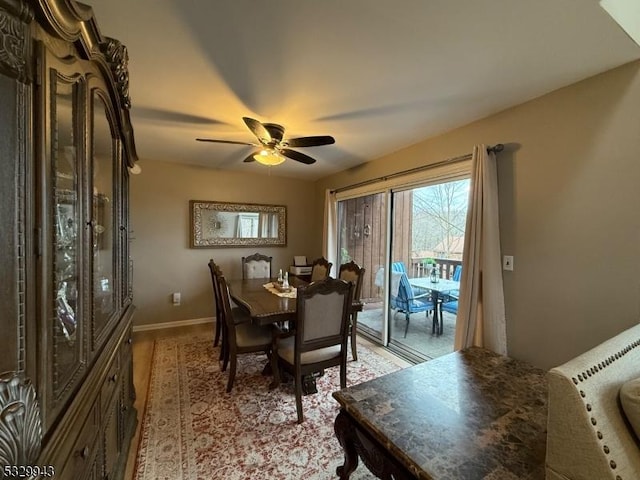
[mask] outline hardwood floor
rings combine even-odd
[[[133,480],[141,429],[148,393],[155,341],[157,339],[190,334],[209,332],[213,340],[213,323],[197,325],[133,332],[133,374],[136,393],[136,400],[134,405],[138,413],[138,422],[135,434],[132,440],[125,473],[125,480]],[[402,367],[406,367],[412,365],[385,349],[376,345],[361,337],[358,337],[358,345],[365,345],[372,350]]]

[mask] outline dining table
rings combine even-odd
[[[289,325],[295,322],[297,301],[295,293],[300,286],[306,286],[310,283],[296,276],[290,276],[288,280],[291,288],[291,292],[278,292],[271,286],[277,280],[264,278],[256,279],[232,279],[228,281],[230,298],[238,305],[250,315],[252,323],[263,326],[275,323]],[[315,382],[315,377],[307,375],[303,381],[303,390],[305,394],[316,393]],[[353,301],[351,313],[362,311],[363,304],[358,301]],[[266,364],[265,373],[270,371],[270,364]]]
[[[432,281],[430,277],[417,277],[408,279],[411,286],[421,290],[426,290],[430,292],[434,308],[433,321],[435,335],[442,335],[443,331],[443,324],[442,313],[439,307],[439,303],[444,300],[446,296],[459,292],[461,282],[448,279],[438,279],[436,282]]]
[[[232,279],[228,281],[231,299],[239,306],[244,308],[250,315],[253,323],[257,325],[267,325],[287,321],[294,321],[296,316],[296,298],[294,293],[287,294],[283,293],[279,295],[264,285],[275,283],[275,279],[260,278],[262,279]],[[310,283],[296,276],[289,276],[289,283],[293,293],[299,286],[306,286]],[[355,300],[352,305],[351,312],[360,312],[363,308],[363,303]]]
[[[277,281],[265,278],[256,278],[252,279],[232,279],[228,281],[231,299],[239,306],[245,309],[251,317],[253,323],[257,325],[264,325],[295,320],[296,312],[296,297],[292,294],[280,296],[265,287],[265,285],[273,283]],[[305,286],[309,283],[297,277],[290,277],[289,282],[292,292],[300,286]]]

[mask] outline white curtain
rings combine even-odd
[[[337,278],[338,266],[337,247],[337,203],[336,194],[327,189],[325,195],[324,222],[325,228],[323,238],[323,256],[332,264],[332,270],[330,273],[332,276]]]
[[[259,215],[259,237],[264,238],[277,238],[278,236],[277,232],[278,222],[277,214],[273,213],[265,212],[261,212]]]
[[[267,238],[271,236],[270,233],[270,213],[260,212],[259,215],[259,237],[263,238]]]
[[[488,153],[485,145],[478,145],[474,147],[472,158],[472,173],[465,236],[464,255],[454,348],[457,350],[471,346],[481,346],[503,355],[507,355],[505,310],[500,253],[497,171],[495,153]]]

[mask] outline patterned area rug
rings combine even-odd
[[[147,405],[144,417],[135,475],[135,480],[196,480],[200,479],[249,480],[321,480],[337,478],[336,468],[343,463],[342,450],[334,434],[333,423],[340,407],[330,393],[339,388],[339,367],[329,369],[317,381],[318,394],[303,396],[304,424],[297,425],[293,383],[283,384],[276,390],[270,392],[268,387],[271,377],[262,375],[261,371],[267,360],[265,355],[240,355],[233,392],[226,394],[227,372],[221,372],[218,360],[219,349],[213,347],[209,335],[161,339],[156,342]],[[358,346],[358,362],[349,361],[347,373],[348,387],[400,369],[396,365],[363,346]],[[352,476],[353,480],[374,479],[361,463]]]

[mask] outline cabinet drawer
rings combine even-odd
[[[111,399],[113,393],[120,381],[120,359],[119,355],[115,355],[108,370],[107,375],[103,382],[100,398],[101,408],[101,412],[105,412],[106,409]]]
[[[100,421],[99,422],[100,413],[96,405],[92,409],[80,432],[66,463],[62,473],[56,476],[56,480],[77,480],[85,478],[95,466],[95,459],[98,452],[98,445],[96,441],[99,433]]]

